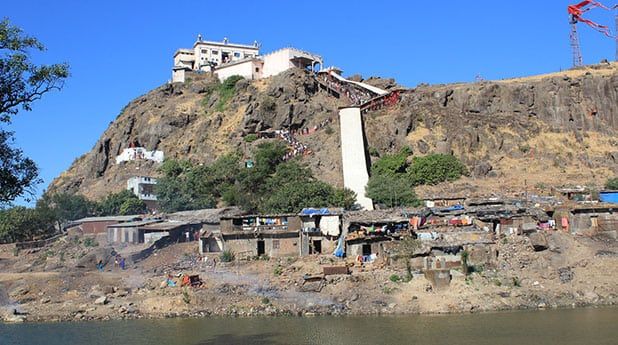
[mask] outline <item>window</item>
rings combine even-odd
[[[279,240],[272,240],[272,245],[273,249],[280,249],[280,244]]]
[[[213,55],[218,55],[218,50],[212,50],[211,53]]]
[[[240,52],[234,52],[233,56],[236,58],[240,58],[241,54]]]
[[[207,54],[208,52],[208,50],[206,49],[202,49],[201,52],[203,54]]]
[[[259,68],[257,66],[255,69],[255,72],[259,72]]]

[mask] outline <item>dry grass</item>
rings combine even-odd
[[[571,69],[563,71],[551,73],[532,76],[526,77],[515,78],[493,81],[499,83],[512,83],[525,82],[540,81],[547,78],[554,77],[566,77],[575,78],[580,77],[584,75],[589,72],[591,72],[598,76],[601,75],[611,75],[615,74],[618,67],[618,63],[612,62],[607,65],[594,65],[594,69],[592,66],[586,66],[582,68],[578,69]]]

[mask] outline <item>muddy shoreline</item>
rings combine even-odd
[[[406,269],[402,262],[362,265],[324,255],[298,258],[270,258],[220,263],[215,267],[195,259],[195,246],[191,243],[174,244],[158,251],[143,261],[132,263],[125,270],[109,265],[102,273],[95,268],[96,262],[84,262],[92,253],[108,251],[110,248],[90,248],[90,253],[70,262],[64,253],[76,252],[70,243],[59,243],[43,251],[0,257],[0,320],[7,322],[51,322],[134,319],[154,319],[184,317],[274,317],[283,316],[306,317],[321,315],[350,316],[373,315],[446,314],[523,310],[618,306],[618,286],[615,278],[618,273],[618,249],[616,243],[575,237],[564,234],[555,234],[549,239],[555,243],[555,250],[534,251],[526,238],[514,237],[495,245],[501,254],[493,267],[479,267],[467,276],[458,269],[451,269],[449,286],[436,289],[421,271],[415,271],[410,280],[403,279]],[[303,276],[321,274],[324,265],[350,265],[350,274],[328,275],[318,289],[305,289]],[[201,287],[170,287],[164,282],[171,275],[178,284],[180,274],[198,274],[204,283]]]

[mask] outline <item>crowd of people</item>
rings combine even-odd
[[[290,131],[286,130],[279,130],[278,133],[279,137],[283,140],[290,146],[290,150],[286,153],[282,159],[286,161],[300,155],[308,155],[313,152],[304,144],[298,141]]]
[[[400,95],[398,91],[393,91],[393,92],[378,98],[373,99],[367,103],[363,104],[361,108],[361,113],[365,113],[369,111],[373,111],[378,110],[384,107],[389,107],[394,105],[398,103],[400,98]]]
[[[292,130],[289,132],[293,135],[309,135],[314,133],[330,124],[332,122],[332,118],[328,118],[313,127],[307,127],[300,129],[296,130]]]
[[[370,91],[364,90],[350,83],[344,83],[328,74],[321,74],[318,78],[329,88],[335,91],[341,95],[345,95],[349,99],[356,105],[361,105],[367,102],[371,99],[377,95],[371,93]]]

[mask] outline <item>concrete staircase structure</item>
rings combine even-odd
[[[317,81],[330,92],[339,97],[346,97],[352,105],[339,109],[343,174],[344,178],[344,186],[354,191],[357,196],[357,202],[364,210],[374,210],[373,201],[365,196],[365,190],[369,177],[367,152],[365,146],[365,137],[362,119],[362,113],[367,110],[397,103],[400,93],[387,91],[365,83],[348,80],[340,75],[340,69],[332,68],[318,72]]]
[[[341,108],[339,111],[341,140],[342,160],[344,182],[344,186],[355,192],[357,196],[357,202],[364,210],[373,210],[373,201],[365,196],[365,189],[369,178],[364,140],[364,133],[361,114],[360,107],[356,106]]]

